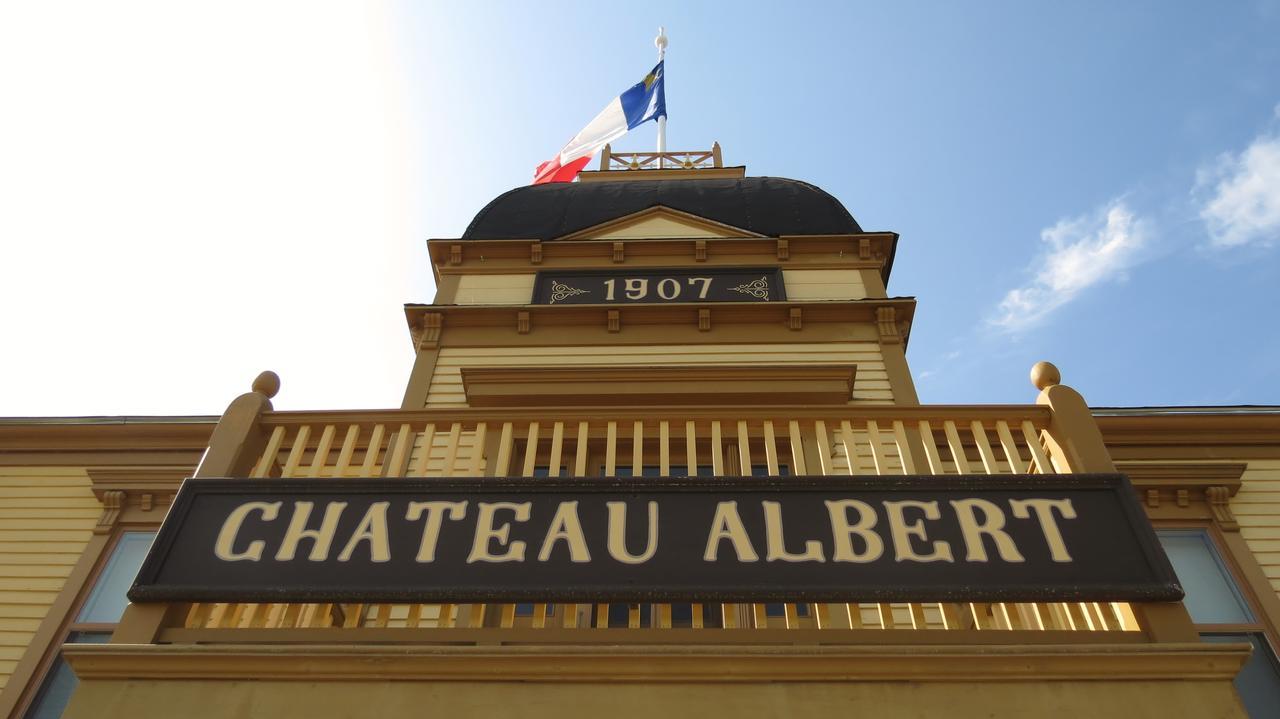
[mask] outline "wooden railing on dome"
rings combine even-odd
[[[719,168],[723,166],[722,154],[719,144],[715,143],[711,150],[701,151],[637,152],[631,153],[613,153],[609,144],[602,150],[598,169],[602,171],[617,170],[695,169],[704,169]]]
[[[253,477],[670,476],[933,474],[940,475],[1034,473],[1080,471],[1060,447],[1072,446],[1054,437],[1053,409],[1043,405],[1014,406],[777,408],[714,407],[575,409],[456,409],[429,411],[260,412],[255,429],[266,448],[243,463]],[[241,604],[207,603],[169,607],[155,642],[655,643],[1023,643],[1149,641],[1138,605],[1114,602],[1081,603],[635,604],[612,606],[608,604]]]

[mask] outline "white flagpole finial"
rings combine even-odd
[[[663,60],[665,55],[665,51],[668,44],[668,40],[663,26],[659,26],[658,33],[654,40],[654,44],[658,51],[658,57],[659,61]]]

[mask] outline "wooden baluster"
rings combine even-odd
[[[867,421],[867,429],[876,475],[887,475],[889,471],[888,461],[878,425],[874,420]]]
[[[446,441],[445,452],[442,463],[441,476],[446,477],[451,477],[456,476],[456,466],[461,440],[462,423],[456,421],[451,424]]]
[[[777,477],[781,475],[773,423],[770,419],[763,422],[763,437],[766,465],[768,474],[773,477]]]
[[[1024,439],[1033,458],[1033,463],[1030,471],[1042,474],[1052,473],[1054,470],[1053,465],[1049,462],[1042,446],[1039,434],[1030,421],[1024,420],[1021,424],[1021,428]]]
[[[642,421],[637,420],[633,422],[632,454],[631,469],[631,476],[636,479],[643,477],[643,444],[644,430]]]
[[[797,420],[790,420],[788,423],[790,446],[792,457],[792,466],[794,473],[798,476],[804,476],[808,474],[804,453],[803,444],[799,423]]]
[[[954,421],[949,420],[945,420],[943,424],[944,430],[956,469],[959,474],[970,474],[971,472],[969,463],[967,459],[963,445],[960,438]]]
[[[456,605],[449,603],[439,604],[439,613],[437,619],[437,627],[444,628],[455,628],[454,613]]]
[[[785,625],[787,629],[794,629],[799,628],[799,615],[796,603],[784,603],[785,621]]]
[[[302,425],[299,429],[292,443],[290,452],[282,469],[281,477],[288,478],[297,476],[297,471],[305,452],[310,434],[310,425]]]
[[[539,422],[530,422],[527,431],[527,437],[521,476],[526,478],[534,476],[538,449],[539,429],[540,431]]]
[[[995,455],[984,428],[980,421],[975,420],[970,423],[970,429],[979,453],[985,472],[990,475],[998,474],[999,470]]]
[[[672,605],[668,603],[656,604],[657,612],[657,619],[656,626],[660,629],[669,629],[673,627],[672,610]]]
[[[501,430],[493,476],[498,477],[505,477],[509,476],[510,468],[510,462],[513,449],[513,424],[510,422],[504,422]]]
[[[761,603],[755,603],[751,605],[753,624],[756,629],[763,629],[768,627],[768,623],[767,608],[765,604]]]
[[[548,478],[554,478],[559,477],[561,472],[564,431],[564,422],[560,421],[553,422],[553,428],[548,469]]]
[[[834,474],[834,468],[832,462],[832,456],[833,454],[830,434],[829,434],[824,420],[815,420],[814,425],[818,451],[818,456],[821,474],[827,476]]]
[[[322,477],[328,461],[328,456],[331,450],[334,437],[336,433],[336,425],[329,424],[324,426],[319,443],[313,455],[313,459],[306,476],[317,478]]]
[[[360,477],[373,477],[376,473],[376,467],[381,450],[385,429],[384,425],[378,424],[374,426],[361,468],[360,473]]]
[[[747,423],[745,420],[738,420],[736,425],[737,433],[737,442],[739,457],[740,475],[749,477],[753,475],[753,470],[750,452],[749,439]]]
[[[435,439],[435,422],[428,423],[421,434],[419,454],[414,461],[410,476],[419,477],[427,477],[430,472],[430,462]]]
[[[405,473],[412,448],[414,434],[410,424],[402,423],[392,442],[390,451],[382,470],[382,477],[400,477]]]
[[[339,478],[344,477],[349,470],[350,464],[359,438],[360,430],[359,425],[353,424],[348,426],[334,469],[333,476]]]
[[[896,621],[894,615],[892,603],[878,603],[876,607],[882,629],[891,629],[896,628]]]
[[[659,423],[659,475],[665,478],[671,476],[670,463],[670,443],[669,422],[662,419]]]
[[[469,460],[466,475],[474,477],[485,477],[486,464],[487,422],[478,422],[474,432],[472,450]]]
[[[1005,458],[1011,473],[1022,474],[1029,471],[1020,454],[1007,422],[999,419],[996,423],[997,435],[1001,444]]]
[[[919,603],[909,603],[908,606],[910,612],[912,624],[912,628],[918,630],[923,630],[928,628],[927,619],[925,613],[924,605]]]
[[[269,477],[270,471],[276,463],[281,444],[285,436],[286,430],[284,426],[276,426],[273,430],[266,447],[250,476],[254,478],[262,478]]]
[[[929,470],[931,474],[936,475],[946,474],[929,421],[920,420],[918,424],[919,433],[929,464]]]
[[[617,424],[614,420],[607,423],[606,438],[605,476],[613,478],[616,474],[617,446]]]
[[[904,475],[916,475],[917,469],[910,447],[904,423],[896,419],[893,423],[893,430],[901,468]]]
[[[580,421],[578,427],[578,434],[574,472],[575,477],[586,477],[589,439],[589,423],[586,421]]]
[[[864,474],[864,468],[858,452],[858,448],[852,426],[849,420],[842,420],[840,424],[840,431],[841,441],[843,445],[848,462],[848,468],[850,476],[856,476]]]
[[[694,421],[690,420],[685,422],[686,438],[686,471],[690,477],[694,477],[698,476],[698,468],[696,448],[696,427]]]
[[[721,424],[719,420],[713,420],[711,424],[711,455],[713,475],[716,477],[721,477],[725,476],[723,449],[721,433]]]
[[[703,604],[694,602],[696,603],[691,604],[691,628],[698,629],[704,628],[704,617]]]

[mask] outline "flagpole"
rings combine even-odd
[[[661,154],[666,152],[666,117],[665,114],[657,118],[658,131],[657,136],[658,168],[662,169],[664,165],[664,159]],[[658,34],[654,41],[658,55],[658,60],[661,64],[665,57],[665,51],[668,44],[668,40],[666,36],[664,26],[659,26]]]

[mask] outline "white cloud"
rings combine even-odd
[[[1212,248],[1228,248],[1249,245],[1269,246],[1280,242],[1280,136],[1261,136],[1239,155],[1222,155],[1214,168],[1200,170],[1197,186],[1202,189],[1212,186],[1211,195],[1201,208],[1200,215],[1210,232]]]
[[[1053,311],[1072,300],[1087,288],[1108,280],[1123,276],[1125,270],[1134,264],[1147,235],[1147,222],[1136,216],[1123,202],[1118,200],[1093,213],[1068,220],[1063,220],[1041,232],[1041,238],[1048,246],[1048,251],[1035,263],[1040,269],[1027,285],[1009,291],[1001,302],[991,324],[1009,332],[1020,332],[1038,324]]]

